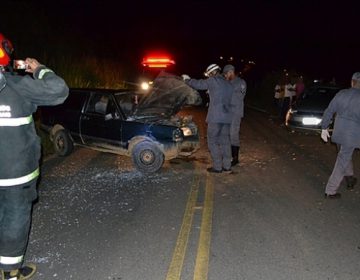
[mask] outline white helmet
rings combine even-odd
[[[209,77],[212,72],[216,70],[220,71],[222,69],[216,64],[212,64],[208,66],[204,74],[205,74],[205,76]]]

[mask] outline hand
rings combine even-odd
[[[327,129],[322,129],[321,134],[321,138],[324,142],[328,142],[328,138],[330,138],[330,135]]]
[[[25,62],[28,66],[26,70],[25,71],[29,73],[34,73],[37,68],[41,65],[36,59],[32,58],[27,58],[26,57]]]
[[[184,81],[191,79],[189,75],[185,74],[182,74],[181,76]]]

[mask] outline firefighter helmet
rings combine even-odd
[[[212,64],[208,66],[205,72],[205,76],[209,77],[211,73],[215,71],[215,70],[219,71],[222,69],[216,64]]]
[[[11,59],[11,55],[14,49],[11,43],[8,39],[4,37],[4,35],[0,33],[0,66],[5,66],[9,65]]]

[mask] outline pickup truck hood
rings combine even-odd
[[[179,112],[184,105],[201,105],[201,98],[199,93],[183,82],[182,78],[162,71],[156,78],[149,93],[140,99],[140,101],[133,114],[133,117],[138,118],[157,117],[168,118]]]

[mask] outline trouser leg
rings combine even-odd
[[[278,108],[278,114],[280,119],[282,116],[282,112],[283,102],[284,98],[279,98],[278,102],[278,106],[277,110]]]
[[[347,176],[352,177],[354,175],[353,168],[353,163],[351,159],[350,161],[346,169],[345,168],[344,176]]]
[[[353,163],[351,159],[349,162],[349,163],[346,168],[344,172],[344,177],[353,177],[354,172],[353,169]],[[337,145],[337,151],[339,152],[341,148],[341,145]]]
[[[239,163],[239,147],[237,146],[231,146],[232,152],[232,158],[231,165],[234,166]]]
[[[337,157],[331,176],[330,176],[326,186],[325,193],[328,194],[335,194],[340,186],[341,183],[345,175],[346,175],[353,172],[352,158],[353,150],[354,152],[354,147],[348,147],[340,146]]]
[[[232,123],[231,122],[230,133],[230,137],[231,145],[234,146],[240,146],[240,132],[241,118],[239,117],[234,117]]]
[[[231,145],[232,159],[231,164],[232,166],[236,165],[239,161],[238,162],[238,158],[240,143],[240,133],[241,117],[239,116],[235,116],[231,124],[230,131],[230,137]]]
[[[351,159],[345,171],[344,176],[348,190],[349,189],[355,188],[354,187],[357,181],[357,178],[354,177],[353,164],[352,160]]]
[[[207,138],[208,146],[213,164],[213,168],[217,170],[222,170],[222,152],[220,146],[220,139],[219,141],[221,130],[221,124],[215,123],[209,123],[207,129]]]
[[[0,189],[0,269],[7,271],[17,269],[21,267],[27,246],[31,220],[32,205],[33,201],[37,197],[36,186],[36,182],[26,187],[16,188]]]
[[[289,97],[285,97],[283,100],[283,102],[281,112],[281,116],[282,120],[285,120],[286,114],[289,108],[290,104],[290,99]]]
[[[222,126],[220,134],[220,144],[222,155],[222,167],[225,169],[230,169],[231,167],[232,154],[231,153],[230,133],[230,124],[222,124]]]

